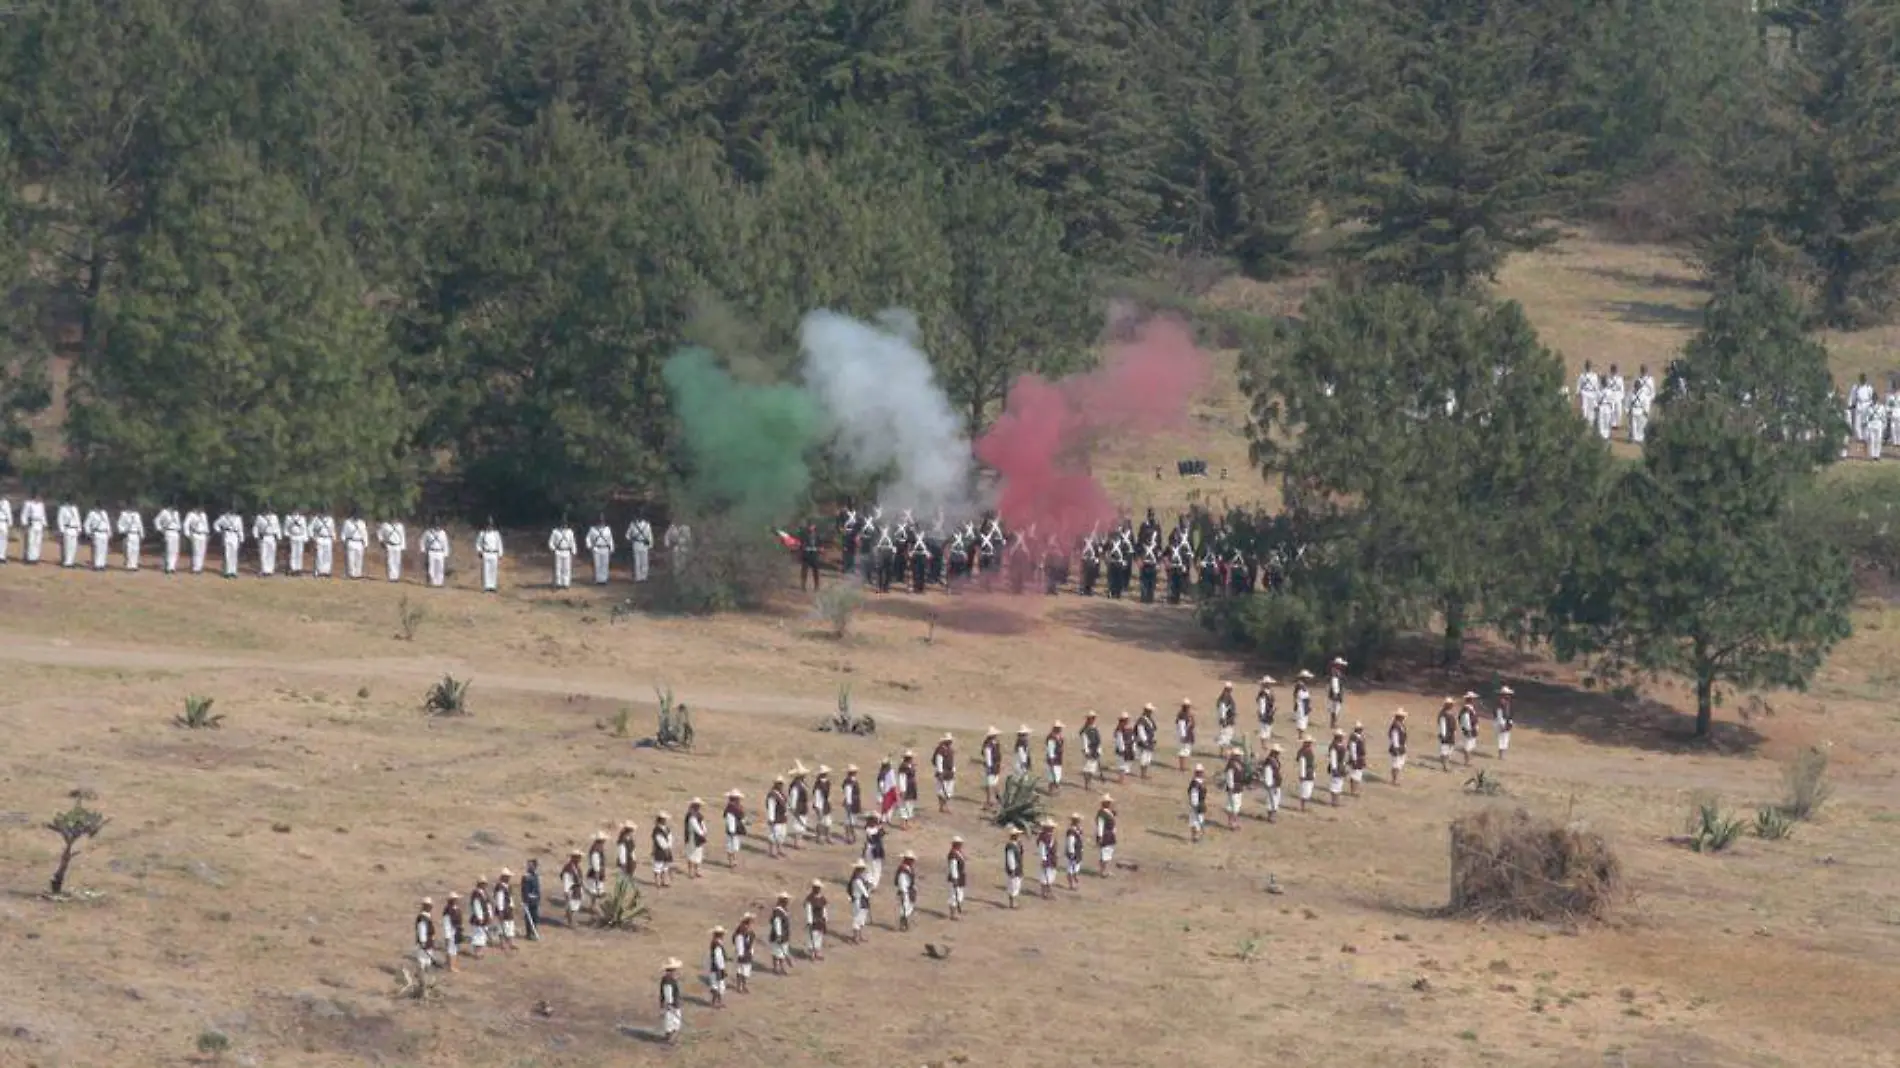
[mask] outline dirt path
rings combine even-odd
[[[143,646],[131,647],[79,642],[0,631],[0,661],[63,667],[139,671],[237,671],[337,677],[395,679],[424,685],[446,674],[476,678],[484,691],[563,696],[574,694],[619,701],[649,702],[653,699],[655,681],[567,671],[556,674],[497,673],[464,660],[434,656],[294,659],[279,655],[237,656]],[[708,692],[695,688],[694,703],[718,710],[814,718],[835,713],[833,701],[777,695]],[[893,723],[952,728],[976,726],[974,718],[934,708],[856,701],[853,709]]]

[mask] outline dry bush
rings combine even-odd
[[[1784,773],[1787,785],[1787,797],[1780,807],[1781,813],[1793,820],[1807,820],[1812,818],[1832,794],[1832,787],[1827,778],[1829,753],[1826,748],[1817,746],[1804,749],[1787,768]]]
[[[1622,866],[1599,834],[1519,810],[1490,808],[1457,819],[1450,828],[1451,868],[1450,912],[1488,917],[1565,921],[1604,919],[1622,894]]]
[[[728,517],[692,518],[692,544],[676,571],[667,557],[654,570],[642,603],[659,612],[697,615],[728,611],[750,611],[765,607],[774,591],[785,588],[791,575],[790,557],[774,539]]]

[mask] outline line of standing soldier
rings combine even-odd
[[[956,527],[940,511],[930,524],[920,523],[909,509],[889,519],[880,507],[861,512],[847,504],[838,514],[842,573],[857,574],[866,585],[887,593],[894,585],[920,594],[933,586],[948,590],[956,583],[974,583],[987,592],[993,590],[1000,576],[1010,594],[1023,594],[1039,579],[1045,594],[1055,595],[1070,581],[1072,561],[1079,561],[1078,593],[1093,597],[1101,585],[1113,600],[1137,591],[1142,603],[1153,603],[1164,594],[1169,604],[1180,604],[1193,586],[1201,598],[1251,593],[1264,582],[1270,590],[1278,587],[1282,570],[1275,561],[1236,543],[1222,525],[1197,546],[1186,515],[1165,536],[1151,508],[1138,528],[1128,517],[1106,535],[1097,528],[1071,541],[1054,534],[1039,536],[1033,524],[1026,530],[1009,530],[995,511]],[[816,572],[810,527],[804,539],[806,566]]]

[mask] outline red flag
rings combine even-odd
[[[774,533],[779,542],[787,549],[795,552],[801,547],[802,543],[798,537],[780,529],[776,529]]]

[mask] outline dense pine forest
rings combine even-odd
[[[1852,324],[1884,316],[1900,251],[1900,152],[1893,5],[1877,0],[1820,0],[1754,15],[1738,0],[763,0],[688,4],[642,0],[17,0],[0,9],[0,253],[5,377],[0,467],[115,499],[306,500],[392,509],[445,485],[469,508],[525,521],[620,494],[659,502],[678,464],[660,363],[682,343],[699,342],[770,376],[804,310],[911,308],[944,384],[975,427],[994,416],[1013,375],[1088,361],[1108,294],[1196,266],[1263,277],[1324,264],[1345,284],[1399,282],[1432,295],[1479,294],[1507,255],[1552,239],[1551,221],[1594,215],[1699,244],[1714,275],[1758,264],[1801,291],[1810,323]],[[53,356],[71,365],[60,461],[30,438]]]

